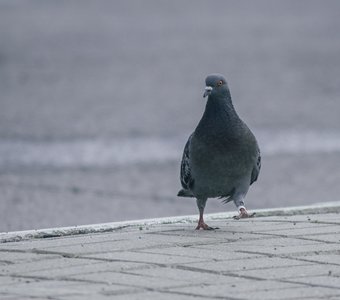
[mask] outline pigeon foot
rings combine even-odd
[[[220,229],[218,228],[214,228],[209,226],[203,221],[199,221],[197,227],[194,229],[199,230],[201,229],[206,230],[211,230]]]
[[[245,208],[241,208],[240,211],[239,215],[238,216],[234,216],[233,219],[237,220],[245,218],[251,218],[255,216],[255,213],[253,213],[249,214]]]

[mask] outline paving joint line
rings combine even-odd
[[[331,262],[333,263],[324,262],[301,258],[300,256],[318,255],[327,254],[334,254],[338,255],[340,252],[340,250],[327,250],[317,251],[301,252],[297,252],[289,255],[281,254],[276,254],[264,252],[250,251],[244,250],[240,250],[239,252],[251,254],[261,254],[270,258],[275,257],[287,259],[301,261],[308,262],[316,264],[325,265],[339,265],[340,267],[340,263]],[[318,254],[315,253],[317,252]]]

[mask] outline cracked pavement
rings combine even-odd
[[[0,299],[110,299],[207,299],[335,299],[340,299],[340,219],[338,213],[316,213],[304,215],[257,217],[253,219],[236,221],[230,219],[210,221],[209,225],[221,228],[214,231],[195,231],[195,223],[157,224],[119,228],[111,232],[82,234],[71,236],[32,239],[16,242],[8,242],[0,243]]]

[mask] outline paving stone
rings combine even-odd
[[[340,253],[334,254],[327,252],[329,253],[323,254],[319,254],[315,253],[312,255],[305,255],[297,258],[299,259],[312,262],[319,263],[327,265],[327,264],[332,265],[336,265],[340,266]],[[339,274],[340,272],[340,267],[339,269]]]
[[[310,227],[299,228],[288,230],[278,230],[271,233],[277,235],[278,235],[297,236],[302,236],[302,237],[315,235],[326,234],[330,234],[334,233],[335,234],[339,229],[336,227],[339,225],[329,225],[312,223]]]
[[[181,295],[180,297],[174,295],[170,293],[154,291],[144,291],[146,290],[131,292],[133,291],[123,292],[117,295],[115,291],[111,292],[109,289],[103,293],[105,294],[87,294],[88,299],[105,300],[112,298],[116,300],[127,300],[125,299],[133,300],[137,300],[146,299],[151,300],[155,299],[158,300],[163,299],[161,300],[186,299],[198,299],[194,296],[185,296]],[[58,298],[61,300],[84,300],[84,295],[80,296],[65,296]]]
[[[248,270],[236,271],[235,273],[241,276],[252,276],[257,278],[266,279],[285,279],[302,277],[317,276],[328,276],[329,270],[333,273],[337,271],[339,267],[337,266],[329,266],[325,267],[324,265],[316,264],[306,265],[296,265],[292,267],[288,268],[287,267],[266,269]]]
[[[307,240],[317,240],[321,242],[331,243],[335,243],[339,245],[340,245],[340,236],[338,235],[338,231],[334,230],[336,231],[334,232],[319,234],[305,235],[303,238]]]
[[[134,252],[125,251],[123,252],[115,252],[111,253],[109,252],[100,254],[96,254],[87,256],[87,257],[92,258],[96,258],[118,260],[136,262],[151,264],[164,264],[168,265],[182,263],[191,263],[195,262],[206,261],[207,259],[203,257],[178,256],[170,255],[159,255],[141,252],[138,253]]]
[[[331,295],[325,296],[324,295],[322,299],[333,300],[339,300],[340,298],[340,293],[337,294],[332,296]],[[311,299],[314,300],[319,300],[320,298],[318,299]]]
[[[219,271],[228,273],[229,272],[233,273],[239,271],[263,270],[264,272],[268,269],[270,270],[274,269],[278,271],[284,272],[285,268],[298,268],[301,266],[305,266],[312,265],[312,263],[293,260],[276,257],[261,257],[261,258],[242,260],[225,261],[203,262],[191,263],[189,267],[194,267],[199,269]],[[243,275],[247,276],[246,271]],[[257,272],[253,272],[254,275]],[[256,275],[253,276],[256,277]]]
[[[0,243],[0,249],[18,249],[22,250],[33,249],[40,248],[38,249],[53,250],[50,248],[54,248],[70,246],[78,246],[82,244],[93,244],[112,243],[125,241],[130,242],[136,238],[137,239],[139,238],[140,232],[139,230],[127,228],[128,229],[120,229],[112,232],[106,233],[98,233],[88,234],[69,236],[58,237],[39,239],[26,240],[17,242],[5,243]]]
[[[4,293],[0,293],[0,299],[5,300],[18,300],[18,296],[14,295],[8,295]]]
[[[182,293],[182,295],[164,292],[146,292],[148,293],[130,295],[129,294],[128,299],[133,300],[138,300],[145,299],[151,300],[153,299],[158,300],[160,299],[165,300],[182,299],[180,300],[191,299],[197,299],[197,296],[193,295],[187,295],[189,294],[183,295]],[[119,297],[116,299],[126,300],[127,298],[123,296]]]
[[[279,290],[261,291],[256,291],[252,292],[252,300],[300,300],[304,299],[308,300],[314,297],[319,300],[322,299],[327,299],[331,296],[339,295],[339,293],[333,289],[322,288],[318,287],[300,287],[302,288],[286,289],[282,290],[278,289]],[[325,296],[327,298],[321,298]]]
[[[59,251],[59,248],[62,248],[62,251],[71,253],[80,254],[90,254],[97,253],[129,251],[133,251],[143,249],[151,249],[156,248],[171,247],[175,245],[184,246],[188,245],[203,244],[215,243],[217,241],[210,237],[198,236],[192,235],[194,236],[189,237],[177,235],[176,236],[158,235],[156,236],[151,234],[139,233],[135,233],[131,235],[129,240],[112,241],[103,238],[102,243],[98,242],[94,243],[80,244],[75,244],[66,246],[50,247],[49,246],[48,250],[55,251]]]
[[[300,299],[314,297],[320,297],[324,295],[335,295],[339,293],[333,289],[314,287],[302,287],[298,285],[268,282],[261,282],[260,284],[256,284],[256,287],[252,285],[248,289],[247,285],[247,281],[240,281],[239,285],[235,284],[213,285],[185,288],[170,289],[173,290],[195,294],[202,295],[208,298],[233,299],[271,300],[288,299]]]
[[[280,234],[280,231],[285,230],[285,231],[290,230],[294,232],[299,229],[308,229],[312,226],[308,223],[302,222],[294,222],[276,223],[272,223],[262,222],[263,225],[259,224],[256,225],[251,228],[251,232],[264,233]],[[321,224],[318,226],[325,227],[331,226],[333,225],[325,224]]]
[[[44,258],[45,259],[52,259],[57,258],[60,256],[55,254],[43,255],[36,253],[16,252],[9,252],[5,251],[5,252],[0,251],[0,258],[1,256],[0,263],[0,270],[2,265],[8,265],[21,263],[38,261]]]
[[[233,276],[227,275],[223,275],[223,272],[219,272],[218,270],[208,270],[208,272],[201,271],[200,269],[194,267],[183,265],[179,266],[165,269],[156,267],[151,269],[137,269],[128,271],[129,274],[133,274],[143,276],[158,278],[164,278],[174,280],[180,279],[183,283],[190,285],[191,284],[215,284],[228,282],[234,282],[239,280],[238,277],[233,278]]]
[[[113,271],[120,272],[142,268],[148,268],[150,264],[146,264],[130,262],[121,261],[109,262],[94,261],[90,260],[88,263],[81,260],[84,263],[76,265],[68,265],[58,266],[54,268],[46,267],[46,268],[33,271],[22,272],[22,276],[32,276],[54,278],[58,278],[72,275],[76,275],[80,274],[97,272],[98,273],[108,271]]]
[[[246,241],[254,241],[255,244],[257,240],[258,241],[265,241],[269,243],[270,244],[273,239],[276,239],[280,237],[276,236],[269,236],[265,234],[238,232],[240,233],[226,233],[224,238],[218,239],[215,240],[215,241],[199,243],[200,242],[194,243],[190,243],[178,244],[178,246],[183,246],[199,248],[213,249],[217,249],[220,247],[216,247],[216,245],[220,245],[228,247],[234,244],[238,244],[239,242]]]
[[[257,239],[242,239],[238,240],[235,244],[235,246],[253,247],[257,246],[260,247],[264,247],[268,246],[273,247],[281,247],[292,246],[296,247],[298,246],[307,247],[312,245],[323,244],[325,244],[321,241],[307,240],[301,238],[295,237],[291,237],[269,236],[264,236],[266,237],[261,236],[261,238]],[[231,246],[233,246],[232,243]]]
[[[17,285],[22,283],[23,279],[21,278],[9,277],[11,276],[5,275],[1,275],[0,278],[0,286],[1,288],[8,285]],[[1,294],[1,289],[0,291],[0,296]],[[1,296],[0,299],[2,299]]]
[[[260,254],[252,254],[237,252],[230,251],[226,251],[225,247],[221,247],[220,243],[218,248],[212,244],[210,248],[206,248],[203,246],[197,246],[185,247],[181,246],[162,248],[158,249],[156,248],[152,249],[148,249],[136,251],[138,253],[142,252],[143,253],[148,253],[158,255],[169,255],[190,257],[207,259],[218,260],[238,260],[242,259],[245,260],[264,256]]]
[[[328,270],[329,274],[328,276],[318,276],[310,277],[296,278],[292,277],[289,281],[299,283],[304,283],[308,284],[312,286],[326,286],[335,288],[340,290],[340,277],[336,276],[332,276],[332,272]],[[326,271],[327,273],[327,268]]]
[[[71,269],[75,267],[83,267],[86,265],[91,265],[96,264],[99,262],[92,260],[73,258],[66,258],[60,257],[55,259],[46,259],[38,261],[19,264],[9,265],[1,268],[1,274],[6,275],[20,275],[27,276],[31,273],[39,271],[53,272],[53,270],[58,269],[66,270]]]
[[[88,299],[212,299],[269,299],[273,300],[286,299],[296,300],[307,299],[339,299],[340,253],[339,241],[340,227],[337,221],[338,214],[311,215],[259,217],[253,219],[237,221],[231,220],[215,220],[208,223],[221,229],[213,231],[196,231],[191,223],[150,225],[124,228],[111,232],[54,238],[38,239],[0,244],[0,299],[44,299],[48,298],[65,300]]]
[[[80,274],[67,277],[80,280],[87,280],[89,281],[98,279],[98,275],[100,276],[100,280],[112,285],[121,285],[122,287],[135,288],[144,288],[148,289],[152,288],[179,287],[184,285],[180,277],[176,279],[161,278],[157,277],[147,276],[141,276],[137,274],[106,271],[104,272],[93,272],[86,274]]]
[[[335,220],[339,221],[339,218],[340,214],[336,213],[324,213],[308,214],[304,213],[300,214],[301,213],[296,213],[293,215],[282,216],[274,215],[262,218],[261,217],[262,221],[267,222],[293,222],[291,221],[304,222],[309,223],[314,220],[323,220],[321,221]]]
[[[276,299],[275,296],[281,295],[291,290],[299,289],[301,287],[297,284],[285,283],[280,282],[264,281],[255,281],[243,278],[239,278],[233,281],[226,278],[224,283],[214,284],[203,284],[195,286],[190,287],[176,288],[171,288],[170,291],[174,292],[189,293],[198,295],[213,299],[257,299],[257,297],[264,299]]]
[[[279,246],[271,245],[264,244],[263,246],[243,245],[238,244],[230,245],[231,250],[236,251],[247,251],[248,253],[255,254],[260,253],[270,255],[268,256],[274,255],[295,256],[299,256],[308,255],[314,253],[318,254],[322,254],[322,252],[326,252],[330,253],[333,251],[339,251],[339,245],[335,244],[327,244],[319,242],[314,242],[313,244],[309,244],[292,246],[289,245],[289,241],[287,239],[287,246],[283,245]]]
[[[83,283],[80,286],[79,283],[60,281],[55,281],[49,280],[47,281],[43,281],[43,285],[41,281],[26,281],[21,285],[21,289],[19,290],[14,285],[4,287],[2,290],[5,293],[13,294],[17,295],[19,299],[23,299],[39,297],[45,297],[45,299],[49,297],[53,298],[54,297],[58,298],[60,296],[66,295],[85,294],[80,287],[85,287]]]

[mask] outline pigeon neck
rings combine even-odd
[[[220,119],[221,116],[225,121],[229,122],[227,121],[238,119],[238,116],[233,106],[230,93],[229,93],[225,96],[219,96],[209,97],[207,102],[205,111],[204,115],[209,118],[215,118]]]
[[[201,134],[205,135],[207,132],[207,127],[210,136],[213,133],[219,135],[233,135],[235,130],[234,129],[239,126],[241,121],[234,108],[232,103],[230,93],[226,96],[218,96],[214,95],[214,97],[209,96],[203,116],[196,130],[197,134]]]

